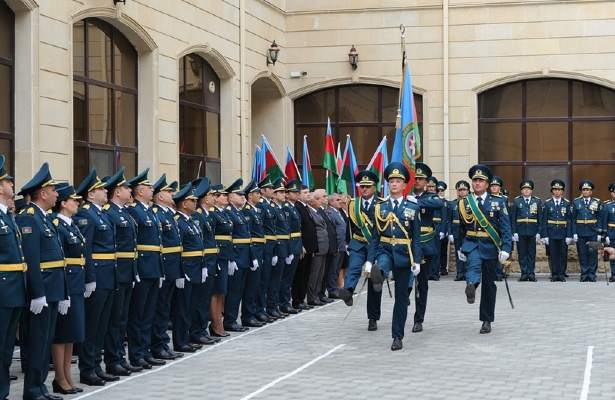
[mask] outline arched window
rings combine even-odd
[[[73,92],[74,166],[74,182],[78,183],[88,172],[91,167],[96,167],[98,174],[102,176],[111,174],[121,165],[126,166],[126,176],[135,176],[137,166],[137,52],[127,39],[115,28],[106,22],[96,19],[86,19],[73,24],[73,71],[74,75]]]
[[[350,135],[359,166],[364,167],[370,160],[383,136],[387,135],[389,156],[391,155],[395,132],[396,119],[399,105],[399,89],[373,85],[346,85],[316,91],[297,99],[294,104],[295,138],[295,150],[296,160],[301,169],[302,157],[303,136],[307,134],[307,139],[316,187],[324,187],[324,170],[322,166],[326,130],[327,118],[331,119],[332,132],[335,144],[341,143],[343,153],[346,140],[346,135]],[[423,119],[422,96],[414,93],[414,98],[421,137],[423,137]]]
[[[201,57],[195,54],[190,54],[181,58],[179,65],[179,120],[180,144],[179,148],[180,166],[180,179],[182,183],[195,179],[197,175],[209,177],[214,184],[220,182],[221,171],[220,166],[220,80],[210,65]]]
[[[12,175],[14,162],[13,158],[14,152],[14,15],[11,9],[2,1],[0,1],[0,154],[7,156],[7,169]]]
[[[524,177],[534,179],[536,186],[536,194],[544,198],[550,196],[549,184],[552,179],[559,178],[567,182],[568,196],[578,194],[578,182],[585,178],[593,180],[596,187],[595,194],[606,199],[608,183],[614,180],[615,162],[615,91],[598,85],[582,81],[552,78],[554,79],[535,79],[511,83],[487,91],[479,95],[479,161],[491,166],[495,174],[501,175],[512,194],[518,193],[518,185]]]

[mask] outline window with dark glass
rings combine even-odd
[[[297,162],[301,169],[303,138],[306,134],[316,187],[324,187],[325,174],[322,165],[327,122],[327,118],[331,119],[332,132],[335,144],[340,143],[342,153],[346,142],[346,136],[350,135],[360,169],[367,165],[381,140],[386,134],[388,146],[389,158],[392,151],[399,100],[399,89],[372,85],[348,85],[329,88],[311,93],[296,100],[294,104],[295,126],[295,153]],[[420,133],[423,138],[423,120],[422,97],[414,93],[414,99]]]
[[[7,170],[9,174],[14,174],[14,15],[12,11],[5,3],[0,1],[0,153],[6,157]]]
[[[106,22],[96,19],[86,19],[73,24],[73,124],[74,146],[74,182],[78,183],[94,166],[100,176],[110,175],[122,165],[126,167],[126,177],[134,176],[137,171],[137,52],[127,39],[115,28]]]
[[[198,176],[208,176],[213,183],[219,183],[221,176],[220,159],[220,81],[217,75],[210,65],[201,57],[195,54],[190,54],[181,58],[179,65],[179,99],[180,111],[179,120],[180,144],[179,148],[180,168],[180,181],[184,183],[194,179]]]
[[[479,95],[479,161],[492,167],[494,173],[503,177],[506,186],[512,194],[517,194],[520,181],[526,177],[535,180],[536,195],[546,198],[550,196],[549,184],[552,179],[561,178],[567,183],[568,197],[578,193],[578,182],[582,179],[591,179],[596,186],[595,195],[605,199],[608,193],[607,186],[612,181],[615,168],[615,91],[592,83],[573,80],[551,78],[529,80],[511,83],[489,90]]]

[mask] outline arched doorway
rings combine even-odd
[[[592,83],[572,79],[548,78],[524,80],[506,84],[480,93],[478,97],[479,161],[492,167],[494,173],[503,177],[507,188],[515,195],[518,191],[518,185],[524,177],[534,179],[536,186],[536,194],[542,198],[549,197],[549,182],[555,178],[563,179],[567,184],[567,194],[572,197],[576,195],[578,182],[582,179],[591,179],[596,186],[595,195],[604,199],[608,198],[607,185],[615,179],[615,90]]]

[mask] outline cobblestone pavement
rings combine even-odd
[[[465,300],[464,282],[454,282],[448,279],[431,283],[428,307],[423,333],[411,334],[411,317],[408,321],[403,351],[391,352],[390,322],[393,302],[386,293],[383,299],[383,315],[377,332],[368,332],[365,311],[365,294],[360,295],[350,315],[343,321],[349,309],[340,301],[243,334],[235,334],[228,340],[167,365],[108,385],[101,389],[87,388],[85,394],[65,398],[129,400],[152,399],[329,399],[581,399],[588,348],[593,345],[593,359],[587,399],[613,399],[615,395],[615,317],[614,313],[615,285],[608,286],[604,283],[578,283],[573,277],[568,283],[551,283],[542,278],[538,283],[510,281],[516,308],[511,311],[503,283],[499,284],[496,318],[491,335],[479,335],[478,304],[468,305]],[[21,377],[12,387],[11,399],[21,399]],[[18,372],[18,362],[14,362],[11,371]]]

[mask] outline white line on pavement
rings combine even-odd
[[[86,398],[130,381],[136,379],[158,372],[175,365],[206,353],[214,349],[226,344],[254,333],[261,332],[266,329],[307,314],[317,310],[321,310],[335,304],[342,303],[339,300],[311,310],[306,310],[300,313],[272,323],[256,329],[253,329],[237,336],[233,336],[214,345],[209,346],[204,349],[168,363],[165,365],[142,373],[136,374],[116,382],[104,386],[91,392],[85,393],[82,395],[74,398],[73,400],[78,400]]]
[[[589,389],[591,377],[591,373],[593,358],[593,352],[594,346],[588,346],[587,353],[586,363],[585,367],[584,378],[582,389],[580,396],[580,400],[588,400]]]
[[[340,344],[323,354],[313,359],[307,363],[292,371],[274,380],[255,391],[240,399],[243,400],[247,400],[251,399],[261,393],[274,386],[280,382],[293,376],[314,364],[315,363],[327,357],[336,351],[345,346],[345,344]]]

